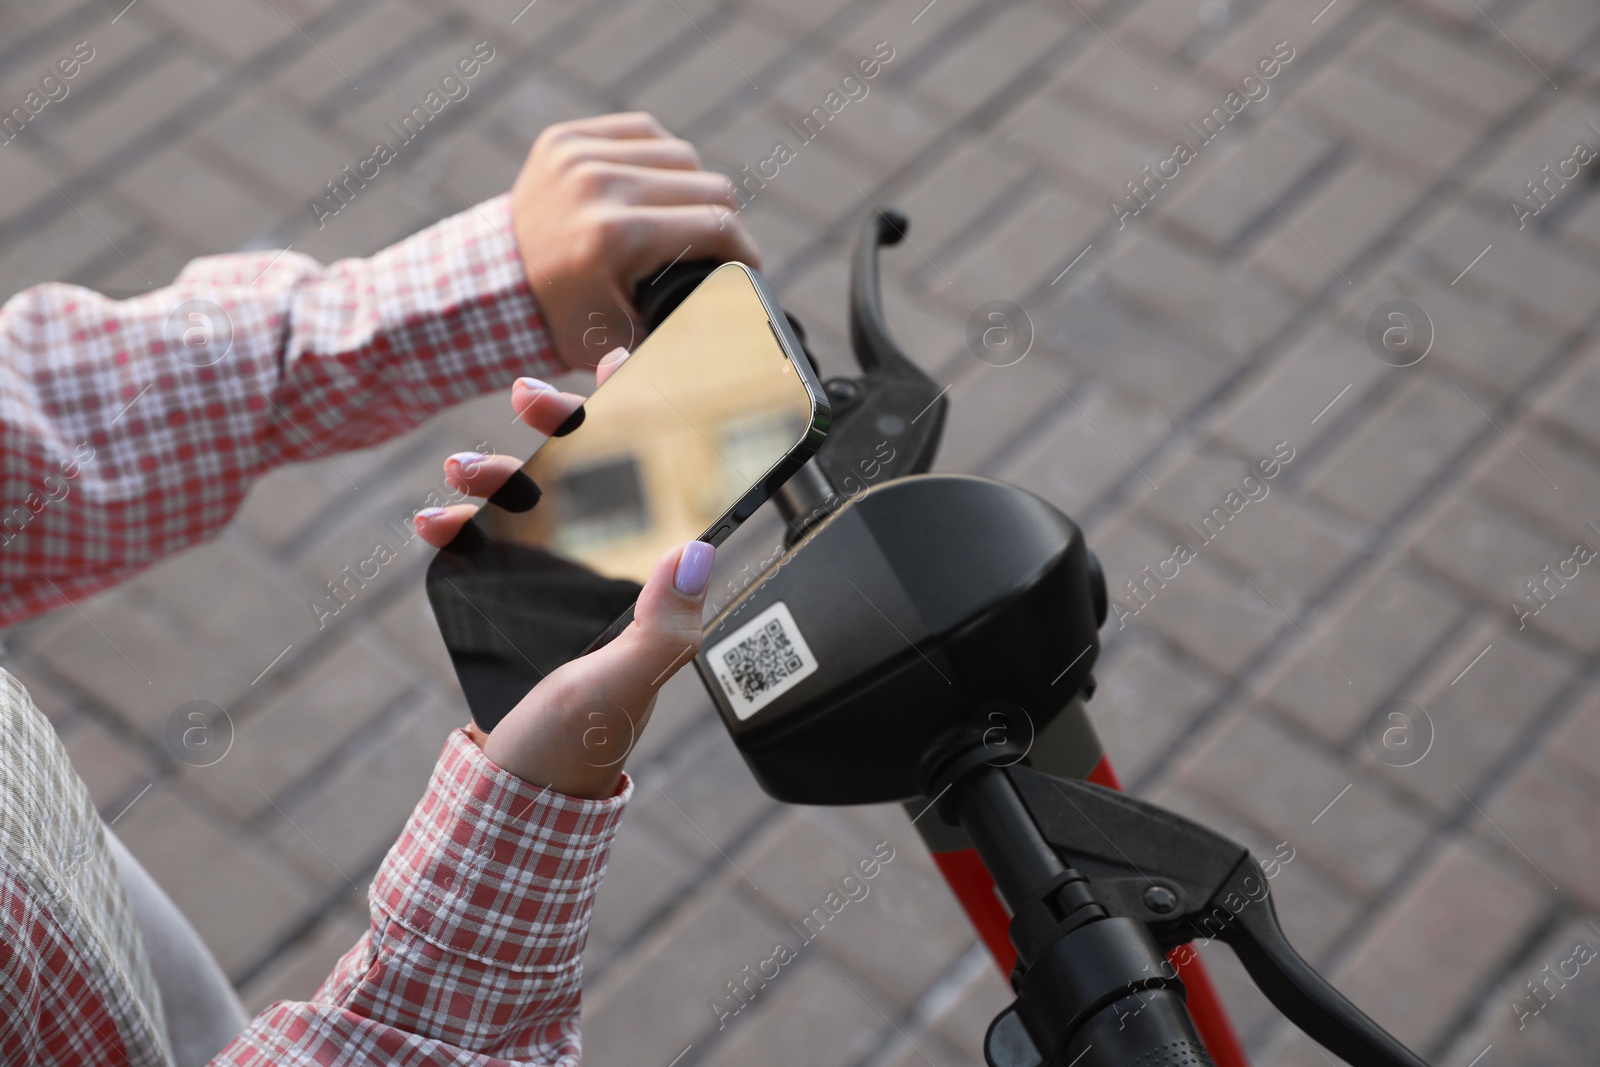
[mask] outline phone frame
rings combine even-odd
[[[700,535],[699,539],[719,546],[817,452],[826,437],[832,418],[831,404],[801,342],[782,309],[769,281],[756,269],[736,260],[721,264],[716,270],[737,269],[745,274],[762,305],[770,329],[784,358],[788,360],[806,391],[811,405],[810,419],[801,436],[782,457]],[[578,658],[608,644],[633,621],[637,599],[580,653]],[[438,549],[429,564],[425,585],[431,581],[435,567],[449,550]],[[693,296],[698,286],[655,329],[665,326]],[[641,348],[656,331],[638,343]],[[581,434],[584,428],[580,425],[573,433]],[[475,722],[478,716],[468,702]],[[486,730],[494,725],[478,724]],[[468,522],[477,520],[475,512]],[[523,466],[533,459],[530,455]]]

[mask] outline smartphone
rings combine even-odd
[[[583,421],[568,435],[547,439],[522,468],[543,491],[535,508],[516,514],[486,502],[473,518],[488,540],[471,554],[440,549],[426,572],[427,595],[474,720],[488,731],[542,678],[567,661],[605,644],[631,623],[635,601],[658,557],[674,545],[697,539],[719,545],[817,451],[830,425],[830,405],[799,341],[760,272],[730,261],[711,272],[586,401]]]

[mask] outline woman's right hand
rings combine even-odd
[[[487,735],[471,724],[467,730],[494,764],[527,781],[575,797],[603,799],[617,792],[623,763],[648,719],[660,686],[697,653],[702,639],[701,620],[715,548],[701,541],[668,550],[657,562],[638,599],[632,624],[604,647],[565,664],[542,679]],[[580,395],[560,392],[541,382],[523,377],[513,385],[512,402],[524,423],[549,435],[585,401]],[[513,456],[459,453],[445,460],[447,482],[475,497],[486,498],[502,486],[523,464]],[[419,512],[414,521],[420,537],[437,548],[449,544],[477,509],[474,505],[461,504]],[[627,358],[626,350],[616,349],[603,360],[596,374],[601,383]]]

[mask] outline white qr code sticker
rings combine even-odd
[[[817,670],[818,663],[805,641],[788,607],[780,601],[771,605],[713,647],[706,657],[740,721],[747,719]]]

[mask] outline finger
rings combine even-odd
[[[714,547],[703,541],[670,550],[657,561],[635,604],[634,621],[612,642],[579,660],[616,703],[625,708],[642,708],[666,680],[693,658],[701,645],[703,607],[715,553]]]
[[[679,171],[700,171],[702,167],[701,157],[692,143],[682,139],[670,137],[661,138],[617,139],[605,137],[588,137],[569,141],[563,146],[573,163],[590,161],[655,169],[667,169]]]
[[[638,246],[631,258],[634,282],[679,256],[687,260],[708,258],[726,261],[735,260],[760,268],[760,253],[739,215],[720,205],[679,206],[639,206],[620,209],[620,220],[626,230],[638,235]]]
[[[628,203],[646,205],[677,205],[718,204],[737,209],[738,203],[731,180],[722,174],[698,169],[664,169],[658,166],[618,162],[595,163],[613,191],[621,195],[621,199]]]
[[[619,346],[606,354],[596,368],[597,386],[603,384],[630,356],[628,350]]]
[[[443,462],[446,485],[457,491],[481,498],[487,498],[503,486],[512,474],[523,465],[514,456],[502,454],[485,455],[475,452],[468,451],[453,454]]]
[[[579,133],[620,139],[631,138],[670,137],[670,133],[662,123],[648,112],[642,111],[612,113],[569,120],[558,125],[561,129]]]
[[[412,524],[424,542],[436,548],[442,548],[451,543],[478,509],[475,505],[459,504],[447,506],[423,509],[414,516]]]
[[[557,430],[583,405],[585,398],[579,394],[565,393],[536,378],[520,377],[514,383],[512,389],[512,404],[522,422],[546,436],[555,436]]]

